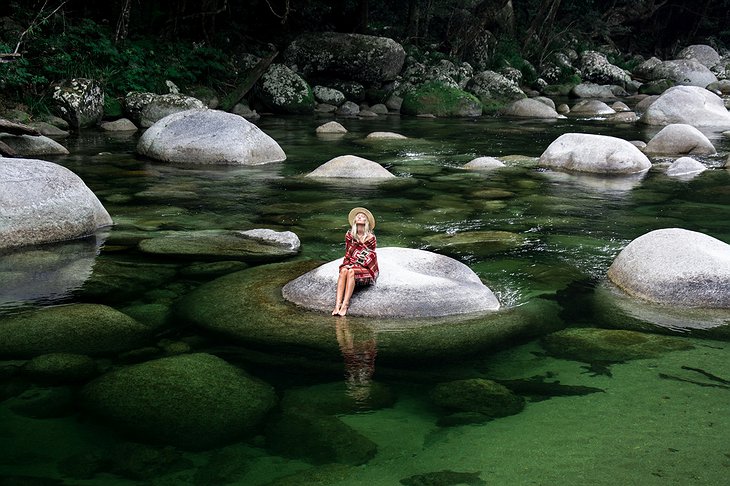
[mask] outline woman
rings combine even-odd
[[[376,252],[376,238],[372,231],[375,226],[375,219],[370,211],[361,207],[356,207],[349,212],[348,219],[350,227],[345,236],[346,249],[343,262],[339,268],[336,303],[331,315],[346,316],[350,300],[356,285],[360,286],[374,284],[378,276],[379,272]]]

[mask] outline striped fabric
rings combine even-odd
[[[339,266],[340,270],[344,267],[348,266],[353,268],[355,272],[355,280],[357,285],[369,285],[374,284],[379,274],[376,251],[376,240],[375,236],[364,243],[358,242],[348,231],[345,236],[346,249],[343,263]]]

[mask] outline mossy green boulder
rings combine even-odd
[[[272,64],[262,76],[256,89],[257,95],[267,108],[276,113],[291,114],[305,114],[312,113],[314,106],[314,97],[312,89],[303,78],[283,64]]]
[[[451,87],[435,82],[429,82],[422,85],[405,96],[401,109],[402,113],[408,115],[419,115],[430,114],[440,117],[474,117],[482,115],[482,104],[475,96],[457,88]]]
[[[682,338],[637,332],[636,331],[588,328],[571,328],[552,333],[542,338],[541,345],[551,356],[590,363],[597,362],[621,362],[629,360],[647,358],[654,358],[666,352],[693,349],[693,345]]]
[[[430,395],[433,402],[437,405],[449,411],[456,412],[476,412],[489,417],[502,417],[516,414],[523,410],[525,403],[524,397],[513,393],[503,385],[487,379],[475,378],[442,383],[433,388]]]
[[[95,304],[75,304],[46,308],[0,319],[0,358],[29,358],[48,353],[75,353],[95,356],[114,353],[127,350],[137,345],[150,334],[150,329],[132,318],[108,306]]]
[[[276,397],[272,387],[249,376],[240,369],[213,355],[197,353],[163,358],[116,370],[100,377],[86,385],[81,391],[81,400],[85,409],[105,422],[141,441],[168,444],[188,449],[205,449],[215,447],[240,438],[253,429],[276,402]]]
[[[95,360],[88,356],[80,354],[64,353],[51,353],[38,356],[29,361],[22,367],[22,374],[32,380],[50,384],[69,383],[85,381],[97,373],[97,366]]]

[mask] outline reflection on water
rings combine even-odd
[[[345,316],[336,319],[336,337],[344,360],[345,372],[346,393],[362,408],[367,408],[369,399],[373,375],[375,371],[375,360],[377,353],[376,339],[374,330],[360,326],[356,333],[351,329]]]
[[[52,158],[77,173],[98,196],[116,222],[109,235],[0,255],[0,311],[5,314],[56,303],[105,304],[145,326],[137,349],[96,359],[89,372],[98,374],[181,353],[213,353],[275,388],[280,403],[239,441],[199,452],[130,443],[80,409],[75,399],[86,383],[73,375],[80,356],[50,355],[37,360],[0,362],[0,483],[9,475],[42,477],[41,481],[74,484],[247,484],[391,485],[405,482],[480,478],[489,484],[647,484],[724,484],[727,475],[728,391],[660,376],[688,378],[689,369],[701,369],[724,379],[730,378],[730,336],[722,314],[690,316],[701,326],[687,325],[687,318],[602,293],[606,271],[619,251],[632,239],[658,228],[683,227],[730,242],[730,171],[719,168],[730,151],[730,139],[711,135],[719,155],[697,158],[710,169],[687,182],[669,178],[657,167],[644,174],[617,179],[539,169],[536,158],[563,132],[594,133],[647,142],[655,128],[572,119],[545,122],[498,120],[424,120],[395,117],[340,120],[350,132],[338,138],[318,137],[313,130],[327,119],[263,117],[257,124],[283,146],[287,161],[259,167],[184,167],[137,159],[133,153],[139,134],[119,136],[90,131],[64,141],[72,155]],[[275,291],[286,271],[305,271],[342,256],[343,213],[362,205],[378,214],[378,244],[447,252],[469,266],[499,297],[506,309],[488,319],[444,319],[418,326],[394,319],[375,328],[371,319],[340,318],[293,307]],[[284,264],[265,266],[235,258],[200,260],[142,253],[139,242],[173,231],[244,230],[255,228],[295,232],[301,240],[301,254]],[[695,344],[693,350],[669,352],[631,361],[583,362],[548,355],[539,338],[564,327],[599,327],[675,334]],[[430,395],[437,384],[474,378],[524,384],[534,391],[556,382],[570,389],[602,389],[605,393],[537,398],[526,390],[527,407],[517,415],[495,418],[439,410]],[[328,183],[303,177],[320,165],[346,153],[383,163],[397,178],[381,184]],[[477,174],[461,167],[476,156],[499,157],[508,167]],[[378,143],[363,140],[372,131],[395,131],[411,138],[405,142]],[[620,332],[604,345],[618,352],[626,343]],[[145,389],[144,397],[156,411],[155,388]],[[207,376],[196,376],[191,385],[205,387]],[[454,417],[448,426],[438,421],[445,412]],[[60,418],[57,397],[65,397]]]

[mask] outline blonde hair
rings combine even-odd
[[[358,242],[363,243],[367,240],[369,236],[373,234],[370,228],[369,221],[367,217],[365,222],[362,236],[357,234],[357,223],[353,222],[350,232],[351,236]]]

